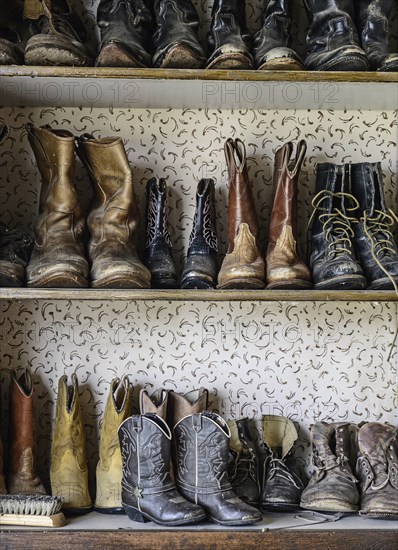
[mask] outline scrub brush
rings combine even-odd
[[[65,525],[65,517],[61,510],[64,498],[58,496],[26,495],[0,495],[0,525],[36,526],[41,527],[61,527]]]

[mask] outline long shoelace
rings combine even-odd
[[[302,489],[301,485],[298,484],[296,479],[283,461],[284,460],[274,457],[270,461],[269,465],[270,475],[272,478],[272,475],[277,475],[287,480],[294,485],[298,489]]]

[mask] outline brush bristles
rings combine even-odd
[[[42,495],[0,495],[0,514],[29,515],[34,515],[51,516],[60,513],[64,498],[63,497]]]

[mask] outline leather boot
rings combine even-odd
[[[6,65],[15,64],[20,65],[24,63],[24,52],[27,40],[30,38],[29,26],[29,22],[23,19],[24,0],[0,0],[0,65]]]
[[[212,16],[210,30],[208,37],[208,48],[210,56],[207,65],[207,69],[232,69],[243,70],[252,69],[253,65],[253,59],[250,52],[251,42],[251,37],[246,26],[245,0],[214,0],[212,11]]]
[[[313,424],[311,431],[312,446],[314,471],[308,485],[303,491],[301,499],[301,508],[320,511],[341,512],[354,512],[358,510],[359,494],[356,486],[357,480],[353,474],[350,465],[350,441],[349,424],[338,423],[330,424],[324,422]]]
[[[101,34],[100,50],[96,62],[96,66],[117,67],[147,67],[151,65],[151,40],[153,24],[152,15],[148,6],[147,0],[101,0],[98,6],[97,19]]]
[[[206,62],[206,58],[203,50],[198,40],[197,33],[199,25],[199,19],[198,14],[191,0],[154,0],[154,9],[156,28],[153,38],[155,52],[153,58],[153,67],[196,69],[202,68]]]
[[[68,387],[67,376],[62,376],[59,381],[56,408],[56,415],[53,430],[50,474],[52,495],[64,497],[63,509],[66,513],[77,514],[89,512],[92,508],[92,503],[88,489],[88,469],[86,457],[86,447],[83,418],[80,403],[77,378],[74,373],[71,378],[71,385]]]
[[[258,468],[258,461],[253,440],[250,431],[249,422],[247,418],[238,420],[232,420],[228,421],[228,426],[231,434],[229,452],[228,476],[233,490],[237,497],[247,504],[259,509],[260,503]]]
[[[122,460],[118,436],[118,428],[123,421],[130,416],[131,412],[132,398],[132,388],[126,375],[121,380],[117,378],[112,380],[109,394],[104,414],[100,440],[99,459],[96,470],[96,489],[95,510],[100,513],[113,514],[123,513],[121,498],[122,464]]]
[[[135,236],[140,219],[137,201],[133,186],[133,176],[121,138],[96,138],[86,133],[76,140],[76,148],[78,155],[86,167],[94,188],[96,197],[87,220],[88,227],[90,232],[89,249],[89,256],[91,263],[91,285],[95,288],[150,288],[150,274],[138,258],[135,242]]]
[[[174,428],[174,437],[176,461],[174,465],[174,473],[178,490],[187,499],[203,507],[212,521],[229,526],[250,524],[261,521],[262,517],[259,511],[240,500],[233,491],[227,474],[230,433],[227,423],[218,415],[214,413],[205,412],[188,416],[179,421]]]
[[[27,270],[27,285],[34,287],[88,287],[88,266],[82,241],[82,236],[85,229],[85,220],[79,205],[77,194],[74,184],[74,169],[75,165],[74,138],[70,132],[62,130],[53,130],[50,126],[36,127],[30,124],[27,127],[29,141],[35,156],[42,181],[39,206],[39,216],[35,225],[35,244]]]
[[[84,27],[79,17],[72,9],[68,0],[43,0],[34,3],[39,7],[30,14],[31,19],[35,19],[36,34],[28,40],[25,50],[25,64],[32,65],[86,66],[91,64],[91,55],[86,45],[87,35]]]
[[[228,223],[228,249],[218,276],[218,289],[260,289],[264,287],[265,271],[265,265],[264,260],[260,252],[258,238],[259,230],[252,192],[246,164],[246,151],[243,142],[238,139],[234,140],[228,139],[225,145],[225,153],[229,174]]]
[[[298,54],[289,46],[291,38],[290,34],[291,20],[291,11],[290,0],[270,0],[269,2],[265,2],[262,17],[262,28],[255,34],[254,41],[254,52],[256,68],[260,70],[281,70],[298,71],[304,69],[302,61]]]
[[[123,507],[126,513],[131,520],[142,522],[150,520],[160,525],[173,526],[195,523],[205,519],[206,515],[202,508],[187,501],[178,494],[170,476],[170,456],[171,434],[170,430],[165,422],[155,414],[150,413],[143,415],[134,415],[124,421],[119,428],[119,437],[123,463],[122,496]]]
[[[9,230],[5,225],[0,222],[0,287],[20,287],[25,286],[26,278],[26,267],[29,261],[33,243],[32,239],[27,235],[22,234],[17,230]]]
[[[358,456],[356,470],[360,486],[360,515],[372,518],[398,518],[398,431],[396,427],[386,424],[371,422],[362,426],[357,433]]]
[[[355,0],[358,24],[358,29],[360,33],[362,42],[362,46],[367,56],[371,70],[380,71],[398,71],[398,53],[389,53],[389,24],[388,19],[391,13],[394,2],[394,0]]]
[[[141,390],[139,398],[140,408],[140,413],[145,414],[150,413],[155,414],[161,418],[162,420],[167,421],[167,412],[169,392],[163,389],[159,389],[150,396],[146,390]]]
[[[261,507],[263,511],[269,510],[274,511],[285,511],[294,510],[300,507],[300,500],[304,485],[296,471],[293,456],[295,443],[298,438],[297,430],[293,422],[289,419],[281,416],[269,415],[262,416],[262,427],[264,447],[266,452],[266,457],[264,463],[264,476],[262,488]]]
[[[169,392],[170,411],[168,424],[172,429],[183,417],[203,412],[207,410],[209,399],[209,394],[207,389],[201,387],[201,388],[193,390],[183,395],[177,393],[173,391]]]
[[[36,472],[36,438],[34,412],[33,387],[31,375],[28,369],[24,369],[21,375],[13,373],[11,382],[10,393],[9,445],[9,468],[7,481],[8,491],[11,494],[30,495],[45,495],[46,491],[39,478]]]
[[[215,191],[214,180],[210,179],[201,179],[198,185],[196,193],[196,206],[192,230],[190,237],[187,255],[181,279],[181,288],[188,289],[208,289],[215,288],[217,283],[218,265],[218,241],[216,227],[215,198]]]
[[[167,185],[165,180],[154,177],[147,182],[147,201],[146,232],[146,247],[144,257],[145,264],[151,273],[151,284],[152,288],[165,288],[174,289],[178,287],[176,266],[172,254],[172,244],[168,226]]]
[[[398,249],[392,233],[392,228],[394,224],[394,213],[386,208],[383,184],[383,175],[380,163],[362,163],[351,165],[351,183],[352,193],[359,203],[358,223],[355,224],[355,241],[359,255],[368,283],[368,288],[372,290],[379,290],[398,289]]]
[[[352,225],[356,220],[352,216],[353,207],[349,202],[347,196],[349,192],[349,166],[336,165],[329,163],[322,163],[317,166],[316,195],[312,201],[313,211],[312,217],[313,221],[311,232],[312,252],[310,261],[315,289],[323,289],[332,290],[336,289],[359,290],[366,288],[366,281],[361,267],[357,259],[354,244],[354,230]]]
[[[311,272],[303,260],[297,254],[297,208],[298,184],[301,167],[306,151],[306,143],[303,139],[297,146],[297,157],[292,161],[293,144],[289,142],[279,149],[275,156],[274,183],[274,196],[269,233],[269,240],[266,260],[268,289],[295,288],[311,288]]]
[[[0,494],[7,494],[7,491],[5,483],[4,466],[4,453],[2,439],[1,434],[0,437]]]
[[[365,53],[360,47],[358,33],[354,21],[354,0],[304,0],[311,22],[307,37],[307,57],[305,61],[307,70],[328,71],[368,71],[368,63]]]

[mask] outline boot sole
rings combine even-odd
[[[297,504],[286,504],[280,503],[274,502],[276,503],[270,503],[262,504],[261,507],[261,511],[265,513],[270,511],[283,512],[296,511],[300,509],[300,504],[296,503]]]
[[[151,282],[151,288],[156,289],[177,289],[180,287],[175,279],[153,279],[152,277]]]
[[[206,70],[249,70],[253,69],[253,64],[250,59],[246,56],[242,54],[236,53],[237,54],[230,53],[226,53],[221,55],[214,60],[206,66]]]
[[[214,282],[209,282],[203,279],[197,278],[188,278],[190,279],[186,279],[181,282],[181,289],[199,289],[210,290],[214,289],[216,285],[215,284]]]
[[[125,511],[122,507],[112,508],[103,508],[95,506],[94,507],[94,511],[102,514],[113,515],[125,515]]]
[[[92,505],[88,507],[84,507],[68,508],[62,508],[62,512],[66,515],[76,515],[85,514],[91,512],[93,509]]]
[[[85,288],[89,286],[87,280],[82,276],[75,273],[66,274],[64,273],[57,273],[45,276],[35,279],[28,280],[27,285],[28,287],[43,288]]]
[[[257,279],[232,279],[222,285],[218,285],[217,288],[222,290],[225,289],[249,290],[253,289],[254,290],[263,289],[265,285],[264,281]]]
[[[102,67],[116,67],[139,68],[144,68],[147,66],[140,62],[134,57],[130,56],[122,47],[115,43],[110,43],[102,48],[96,60],[95,66]]]
[[[300,504],[300,508],[304,509],[327,512],[341,512],[350,513],[358,511],[358,505],[350,505],[341,501],[332,499],[323,499],[322,501],[310,503],[307,504],[302,502]]]
[[[391,281],[388,277],[374,281],[368,286],[368,290],[394,290],[394,287]],[[394,280],[398,287],[398,280],[393,277]]]
[[[91,59],[74,46],[72,42],[68,42],[55,37],[37,35],[30,38],[25,50],[25,63],[28,65],[49,66],[87,66],[91,64]]]
[[[213,517],[209,517],[209,520],[213,522],[221,525],[230,526],[239,526],[250,525],[262,521],[262,517],[260,518],[253,519],[249,520],[237,520],[235,521],[231,520],[225,521],[219,520]]]
[[[310,65],[307,70],[318,71],[367,71],[369,67],[367,59],[364,53],[361,52],[359,47],[343,47],[338,49],[332,59],[326,63],[316,67]]]
[[[266,286],[266,289],[309,289],[313,286],[311,282],[310,281],[300,280],[296,280],[292,280],[280,281],[271,283]]]
[[[267,61],[260,66],[259,66],[257,70],[265,70],[272,71],[276,70],[289,71],[304,71],[305,69],[303,65],[299,62],[293,59],[287,58],[278,58],[280,59],[275,59]]]
[[[130,277],[112,276],[114,277],[104,278],[105,279],[92,280],[91,285],[92,288],[99,289],[151,289],[150,280],[140,279]]]
[[[205,61],[200,55],[195,53],[191,48],[184,44],[177,44],[168,51],[159,67],[162,68],[191,69],[199,69],[203,68]]]
[[[5,40],[0,40],[0,65],[5,65],[24,64],[24,57],[20,50],[17,47]]]
[[[376,511],[372,511],[365,513],[359,510],[359,514],[362,518],[363,517],[378,519],[397,519],[398,517],[398,511],[395,513],[383,512],[381,509],[380,511],[374,510]]]
[[[146,522],[151,521],[156,524],[164,526],[177,526],[192,523],[196,523],[202,521],[206,518],[206,514],[204,514],[195,518],[184,519],[176,521],[168,522],[161,522],[147,513],[141,511],[128,505],[123,504],[124,509],[127,515],[130,520],[135,521],[142,523]]]
[[[344,276],[336,277],[314,284],[314,290],[362,290],[366,288],[367,284],[365,277],[358,275],[350,275]]]

